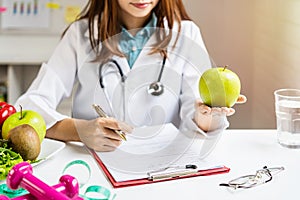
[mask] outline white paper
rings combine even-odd
[[[206,141],[203,136],[194,132],[182,133],[171,123],[160,126],[146,127],[136,128],[132,133],[127,135],[127,141],[124,141],[118,149],[112,152],[97,152],[97,154],[108,169],[117,182],[122,181],[139,179],[148,177],[147,173],[150,172],[159,171],[165,169],[174,169],[181,168],[188,164],[196,164],[198,170],[212,168],[221,164],[210,160],[202,159],[203,157],[202,153],[208,150],[203,151],[203,148]]]
[[[50,21],[50,10],[46,7],[46,3],[50,0],[2,0],[2,7],[8,8],[1,16],[1,29],[14,29],[35,28],[49,28]]]

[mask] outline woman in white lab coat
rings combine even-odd
[[[202,72],[211,67],[210,60],[201,36],[199,28],[192,22],[186,13],[181,0],[149,0],[145,1],[137,0],[90,0],[79,18],[66,31],[50,59],[47,63],[43,63],[38,75],[26,93],[17,100],[16,105],[22,105],[24,109],[32,109],[43,115],[47,125],[47,137],[65,141],[81,141],[91,148],[100,151],[112,151],[121,144],[121,137],[112,130],[120,130],[129,134],[133,127],[171,123],[183,130],[195,131],[205,134],[222,132],[228,125],[226,117],[234,113],[234,108],[210,108],[199,101],[198,81]],[[67,116],[59,113],[56,109],[60,102],[73,94],[72,111],[72,116]],[[98,103],[111,118],[99,118],[91,105]],[[163,90],[162,94],[156,90],[160,88],[155,82],[161,83]],[[245,99],[242,95],[239,101],[244,103]]]

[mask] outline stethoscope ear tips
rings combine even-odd
[[[148,94],[150,94],[154,96],[158,96],[162,94],[164,89],[163,84],[159,82],[155,82],[151,83],[148,87]]]

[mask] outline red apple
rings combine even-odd
[[[5,102],[0,102],[0,128],[1,128],[5,120],[11,115],[15,113],[16,113],[16,111],[15,107]]]

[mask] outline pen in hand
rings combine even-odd
[[[99,105],[95,104],[92,105],[95,110],[100,117],[108,118],[109,117],[103,110]],[[125,141],[127,140],[124,132],[119,130],[114,130],[115,134],[116,133]]]

